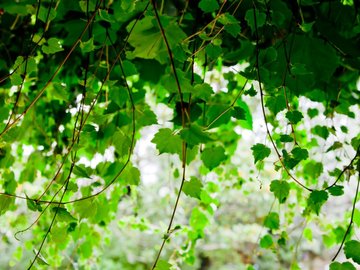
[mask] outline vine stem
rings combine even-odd
[[[57,76],[61,69],[67,61],[77,46],[80,42],[86,31],[94,19],[96,15],[101,3],[104,0],[100,0],[100,4],[99,5],[90,18],[85,26],[83,30],[78,38],[72,46],[69,51],[66,55],[63,60],[58,66],[55,71],[38,93],[28,106],[25,108],[23,112],[10,123],[8,123],[4,129],[0,134],[0,138],[6,133],[24,117],[27,113],[36,103],[40,98],[54,79]]]
[[[167,49],[171,67],[172,68],[180,100],[181,110],[182,127],[185,128],[187,119],[190,123],[190,118],[188,114],[184,100],[180,82],[177,73],[172,51],[161,22],[160,17],[157,10],[155,0],[150,0],[153,7],[155,18],[157,22],[164,42]],[[185,141],[182,141],[182,178],[178,193],[176,199],[175,203],[169,223],[166,234],[164,235],[163,240],[152,267],[152,270],[156,267],[166,242],[169,238],[172,230],[172,226],[175,216],[179,202],[182,190],[186,175],[186,159],[187,145]]]
[[[353,224],[354,215],[356,207],[355,208],[356,204],[359,190],[360,182],[360,167],[359,165],[358,176],[358,180],[355,195],[352,208],[351,217],[348,226],[341,243],[339,248],[336,253],[332,259],[333,262],[337,257],[342,249],[343,246],[345,242],[346,238],[350,232],[351,228]]]
[[[294,177],[286,167],[282,159],[282,157],[278,149],[277,148],[275,143],[268,126],[268,122],[265,110],[264,99],[264,95],[262,87],[261,77],[259,67],[259,39],[257,23],[256,14],[256,7],[254,1],[253,4],[253,9],[254,23],[256,39],[256,63],[255,63],[257,74],[259,86],[260,93],[261,107],[264,120],[266,128],[266,131],[273,147],[283,168],[290,178],[300,186],[305,189],[311,192],[314,190],[306,186]]]

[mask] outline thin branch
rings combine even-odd
[[[341,251],[346,239],[346,238],[350,232],[351,228],[353,224],[354,215],[355,211],[355,208],[357,200],[359,190],[360,182],[360,170],[358,173],[358,180],[355,195],[353,203],[351,217],[348,226],[341,243],[339,248],[335,255],[332,259],[333,262],[337,257],[340,252]]]
[[[262,112],[266,128],[267,133],[273,147],[283,168],[290,178],[300,186],[305,189],[309,191],[313,191],[312,189],[306,186],[294,177],[286,167],[279,151],[277,148],[273,138],[270,132],[268,125],[267,114],[266,116],[264,101],[264,93],[263,93],[261,77],[259,67],[259,39],[257,23],[256,14],[256,7],[254,1],[253,4],[253,12],[255,29],[256,41],[256,61],[255,65],[256,67],[258,80],[259,84],[260,96]]]

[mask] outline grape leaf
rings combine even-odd
[[[201,0],[198,5],[201,10],[205,12],[203,13],[210,13],[217,10],[219,7],[218,1],[216,0]]]
[[[195,177],[191,177],[190,181],[185,181],[183,187],[182,191],[188,196],[195,198],[200,199],[200,197],[203,185],[202,184],[200,180]]]
[[[156,270],[170,270],[170,268],[172,265],[166,261],[164,260],[159,260],[155,268],[153,269]]]
[[[350,240],[345,243],[344,250],[345,255],[347,259],[351,259],[358,264],[360,264],[360,242],[355,240]]]
[[[180,154],[182,150],[182,142],[181,138],[177,135],[174,135],[172,130],[168,128],[162,128],[164,129],[159,129],[159,130],[155,135],[151,142],[155,144],[160,154],[165,153]]]
[[[256,144],[251,147],[254,158],[254,163],[256,163],[259,161],[261,161],[270,155],[271,151],[270,148],[269,148],[263,144],[259,143],[257,144]]]
[[[192,124],[191,126],[183,129],[180,133],[180,137],[187,142],[190,146],[196,145],[201,143],[205,143],[213,140],[208,133],[202,130],[198,125]]]
[[[328,197],[328,193],[326,191],[322,190],[316,190],[312,191],[307,201],[308,205],[307,207],[308,209],[313,211],[318,215],[323,204],[327,201]]]
[[[302,113],[298,111],[294,110],[295,111],[289,111],[286,113],[286,117],[292,124],[296,124],[301,121],[301,120],[303,117]]]
[[[278,198],[280,204],[284,203],[286,200],[289,194],[290,186],[286,181],[278,180],[273,180],[270,185],[270,191],[274,193],[275,197]]]
[[[210,169],[211,171],[214,167],[215,168],[220,165],[222,161],[224,161],[227,157],[225,154],[225,150],[224,148],[220,146],[215,146],[217,147],[209,147],[205,148],[203,152],[201,154],[201,159],[206,167]]]
[[[60,40],[56,38],[51,38],[49,39],[48,39],[46,44],[42,45],[42,51],[46,54],[53,54],[64,50],[61,45]]]
[[[57,213],[57,217],[59,221],[69,222],[77,220],[66,210],[68,209],[61,207],[53,207],[51,210],[55,213]]]
[[[280,223],[279,217],[278,213],[272,212],[270,212],[266,217],[264,221],[264,226],[265,226],[270,229],[279,229]]]
[[[331,263],[329,270],[356,270],[356,269],[352,263],[348,262],[341,263],[337,262],[332,262],[334,263]]]

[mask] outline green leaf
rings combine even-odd
[[[67,222],[76,221],[76,219],[68,212],[66,208],[60,207],[54,207],[50,210],[52,210],[52,212],[57,213],[57,220]]]
[[[26,199],[27,197],[26,203],[27,201],[27,207],[32,211],[37,211],[41,212],[42,210],[42,208],[40,204],[35,202],[36,201],[31,200],[25,193]]]
[[[215,44],[209,43],[211,44],[207,45],[205,50],[207,54],[211,59],[215,59],[219,57],[221,55],[222,51],[221,47],[219,46],[213,45]]]
[[[264,221],[264,226],[270,229],[277,230],[275,229],[279,229],[280,225],[280,221],[278,213],[274,212],[270,212],[266,217]]]
[[[260,247],[265,248],[266,248],[266,249],[271,247],[273,244],[273,240],[271,236],[272,235],[267,234],[261,238],[260,241]]]
[[[256,24],[255,26],[254,10],[251,7],[246,13],[245,15],[245,19],[247,22],[253,33],[254,32],[256,31],[256,26],[258,27],[259,28],[263,26],[265,24],[266,20],[266,14],[257,10],[255,12],[256,20]]]
[[[4,214],[4,213],[10,209],[10,207],[14,202],[14,198],[9,197],[2,195],[0,195],[0,215]]]
[[[300,122],[303,117],[302,113],[298,111],[294,110],[295,111],[289,111],[286,113],[286,117],[292,124],[296,124]]]
[[[292,142],[294,141],[293,137],[290,137],[292,136],[286,134],[282,134],[281,136],[280,134],[280,141],[285,143],[286,142]]]
[[[315,127],[311,129],[311,132],[314,134],[319,136],[325,140],[328,138],[329,134],[328,128],[324,126],[316,125]]]
[[[213,140],[208,133],[202,130],[198,125],[194,124],[193,123],[190,127],[182,129],[180,133],[180,137],[185,141],[191,146],[196,145],[201,143],[205,143],[209,142]]]
[[[80,41],[80,46],[81,50],[83,53],[87,53],[95,50],[96,47],[94,45],[94,37],[91,37],[90,39],[85,42]]]
[[[91,168],[86,168],[84,165],[80,164],[82,165],[78,165],[74,166],[73,171],[74,174],[81,177],[91,179],[91,176],[88,174],[91,174]]]
[[[352,263],[348,262],[338,263],[340,262],[334,262],[330,264],[330,270],[356,270],[356,269]]]
[[[236,107],[233,107],[232,114],[233,117],[240,120],[246,120],[246,113],[244,109],[238,106],[234,106]]]
[[[166,261],[161,259],[157,262],[156,268],[155,266],[154,270],[170,270],[170,269],[172,265]]]
[[[257,144],[256,144],[251,147],[254,158],[254,163],[256,163],[263,160],[270,155],[271,151],[270,148],[269,148],[263,144],[259,143]]]
[[[219,5],[217,0],[201,0],[198,5],[201,10],[205,12],[203,13],[210,13],[215,11],[219,9]]]
[[[279,200],[280,205],[281,204],[285,202],[289,194],[290,189],[290,185],[285,181],[279,180],[273,180],[270,185],[270,191],[274,193],[275,197]]]
[[[89,218],[94,217],[97,212],[98,208],[97,207],[96,199],[87,199],[89,200],[85,200],[79,201],[74,203],[74,207],[75,211],[78,215],[80,219]],[[101,209],[98,210],[101,211]]]
[[[355,208],[354,215],[353,222],[354,220],[354,223],[358,226],[356,227],[360,227],[360,210],[356,209]]]
[[[209,147],[205,148],[203,152],[201,154],[201,159],[206,167],[210,170],[220,165],[222,161],[224,161],[227,157],[225,154],[225,150],[224,148],[220,146],[215,146],[217,147]]]
[[[344,187],[342,186],[336,185],[328,189],[329,193],[333,196],[340,196],[344,194],[344,189],[343,191]]]
[[[309,210],[313,211],[318,215],[319,215],[322,205],[326,202],[328,198],[328,194],[326,191],[322,190],[316,190],[312,191],[307,201],[308,204],[307,208],[309,208]]]
[[[342,148],[343,148],[343,144],[341,142],[337,141],[335,142],[334,142],[332,146],[331,146],[325,151],[327,152]]]
[[[56,10],[52,8],[48,7],[45,8],[43,5],[41,5],[39,11],[38,17],[42,22],[47,23],[53,20],[56,16]],[[50,10],[48,9],[50,8]],[[49,20],[46,20],[47,19]]]
[[[164,129],[159,129],[159,130],[155,135],[151,142],[155,144],[160,154],[165,153],[177,154],[181,155],[182,149],[182,142],[181,138],[177,135],[174,135],[172,130],[168,128],[162,128]]]
[[[344,250],[345,255],[347,259],[351,259],[356,263],[360,265],[360,242],[355,240],[350,240],[345,243]]]
[[[208,100],[214,92],[212,88],[209,84],[205,83],[201,83],[203,84],[198,84],[194,86],[194,92],[193,90],[194,97],[196,97],[204,100]]]
[[[265,104],[268,109],[275,115],[279,114],[278,113],[286,108],[286,101],[284,95],[278,95],[274,97],[270,97],[266,99],[266,103]]]
[[[195,198],[200,199],[200,197],[203,185],[202,184],[200,180],[195,177],[191,177],[190,181],[186,181],[184,182],[182,191],[188,196]]]
[[[319,114],[319,113],[318,109],[314,108],[309,108],[307,111],[308,116],[312,119],[313,118]]]
[[[297,147],[295,148],[291,151],[291,152],[294,158],[295,159],[299,161],[304,160],[306,160],[307,159],[309,155],[308,156],[308,151],[305,149],[299,148],[301,147]]]
[[[51,38],[49,39],[48,39],[46,44],[42,45],[42,51],[46,54],[53,54],[65,50],[62,47],[60,40],[56,38]]]
[[[245,118],[244,120],[240,119],[237,120],[237,123],[243,128],[250,130],[252,130],[253,126],[253,122],[251,112],[247,104],[243,101],[239,99],[238,99],[236,103],[240,109],[242,109],[245,113]]]
[[[138,168],[134,167],[130,164],[128,165],[127,165],[123,172],[120,176],[121,179],[125,181],[123,182],[127,185],[139,185],[140,181],[140,172]]]

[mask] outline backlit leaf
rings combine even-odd
[[[270,185],[270,191],[274,193],[275,197],[278,199],[280,204],[285,202],[289,194],[290,186],[286,181],[277,180],[273,180]]]
[[[256,144],[251,147],[254,159],[254,163],[256,163],[263,160],[270,155],[271,151],[270,148],[269,148],[263,144],[259,143],[257,144]]]

